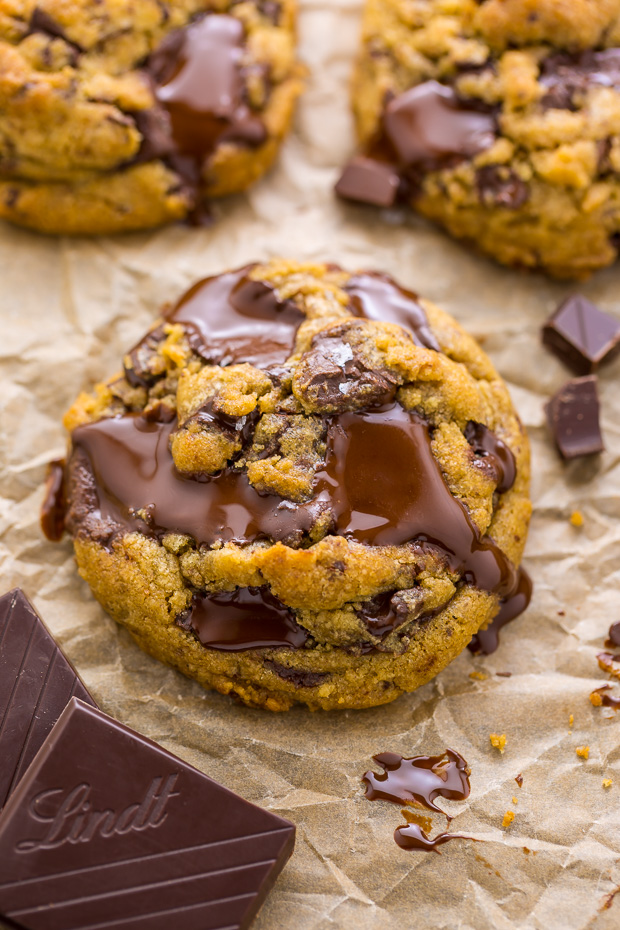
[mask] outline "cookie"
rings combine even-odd
[[[504,264],[520,268],[540,269],[555,277],[581,279],[616,260],[620,243],[620,3],[616,0],[428,0],[412,4],[398,0],[366,0],[362,46],[354,77],[353,102],[361,152],[345,169],[336,189],[345,198],[385,206],[401,201]]]
[[[313,708],[364,707],[385,703],[423,684],[449,663],[519,590],[519,566],[530,516],[528,442],[505,387],[486,355],[450,316],[378,272],[349,273],[332,264],[303,265],[281,260],[247,267],[197,282],[124,358],[123,370],[90,394],[81,394],[64,419],[71,441],[65,472],[66,526],[73,538],[79,570],[104,608],[150,653],[211,688],[235,695],[247,704],[281,711],[300,701]]]
[[[269,168],[288,129],[296,99],[301,90],[303,70],[295,59],[295,0],[242,0],[209,6],[200,0],[42,0],[37,6],[32,0],[0,1],[0,217],[45,233],[100,234],[143,229],[186,218],[198,222],[207,215],[207,199],[244,190]]]

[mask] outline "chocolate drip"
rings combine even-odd
[[[416,344],[440,352],[441,348],[430,328],[426,314],[419,302],[416,294],[401,287],[388,275],[374,272],[362,272],[352,277],[344,288],[351,296],[351,311],[355,316],[377,321],[395,323],[407,329]]]
[[[522,614],[527,608],[531,599],[532,591],[532,580],[524,568],[520,567],[517,572],[517,580],[513,591],[500,602],[500,608],[498,613],[486,629],[480,631],[473,636],[468,646],[469,650],[475,654],[480,653],[488,655],[496,651],[500,643],[499,633],[504,626]]]
[[[279,301],[273,288],[261,281],[255,281],[247,276],[252,265],[237,271],[205,279],[194,285],[181,299],[168,315],[169,322],[183,324],[190,332],[190,342],[195,351],[212,364],[227,365],[238,362],[246,362],[262,368],[283,363],[293,350],[296,330],[304,319],[304,313],[291,301]]]
[[[177,423],[148,422],[143,416],[129,415],[124,417],[104,419],[78,428],[73,433],[74,448],[85,452],[91,463],[97,486],[101,519],[134,531],[162,536],[167,532],[188,534],[200,542],[231,541],[252,542],[259,538],[284,539],[300,527],[309,529],[312,524],[310,511],[298,516],[294,506],[276,497],[258,494],[243,474],[229,469],[203,481],[182,477],[175,468],[169,448],[170,437]]]
[[[468,763],[458,752],[447,748],[440,756],[421,756],[406,758],[397,753],[386,752],[373,756],[373,760],[385,770],[380,774],[370,771],[365,773],[362,780],[366,787],[366,799],[371,800],[386,800],[396,803],[416,803],[430,810],[446,814],[434,802],[435,798],[440,797],[452,800],[465,800],[470,794],[469,770]]]
[[[245,34],[243,24],[233,16],[221,14],[209,14],[195,21],[185,28],[171,33],[151,56],[147,67],[154,81],[156,99],[169,116],[171,134],[176,154],[190,163],[190,170],[182,164],[178,165],[181,174],[188,174],[198,181],[205,161],[223,141],[252,146],[260,146],[266,140],[266,130],[262,120],[253,114],[246,102],[243,72]]]
[[[64,476],[65,460],[55,460],[49,463],[47,473],[44,499],[41,509],[40,520],[42,531],[48,540],[56,542],[62,538],[64,531],[66,506]]]
[[[397,845],[403,849],[409,850],[434,851],[440,855],[438,847],[452,840],[460,838],[467,839],[472,838],[462,834],[442,833],[431,839],[423,828],[407,810],[402,812],[408,821],[407,825],[400,825],[394,832],[394,839]]]
[[[516,465],[514,455],[508,446],[493,432],[487,427],[482,424],[469,421],[466,426],[464,434],[474,453],[477,458],[477,463],[484,467],[488,467],[497,483],[496,488],[497,492],[502,493],[511,489],[516,478]]]
[[[192,629],[203,645],[221,651],[239,651],[253,648],[302,647],[307,639],[307,634],[296,622],[293,612],[269,592],[267,588],[250,587],[229,593],[219,593],[196,597],[193,602],[190,617],[186,620],[179,621],[179,625]]]
[[[387,546],[416,542],[422,551],[438,551],[452,570],[480,588],[509,599],[515,590],[516,572],[508,559],[489,537],[479,535],[461,502],[451,495],[431,450],[428,426],[420,416],[394,404],[388,407],[333,417],[328,432],[327,464],[317,474],[313,501],[300,505],[255,491],[244,474],[229,469],[203,481],[185,478],[176,471],[168,445],[175,423],[149,422],[139,415],[105,419],[76,428],[73,434],[74,447],[88,455],[96,482],[101,519],[141,532],[162,534],[168,531],[187,534],[202,543],[235,540],[245,543],[261,538],[284,540],[309,532],[319,514],[330,508],[336,533],[365,544]]]

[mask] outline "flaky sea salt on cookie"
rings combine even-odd
[[[123,371],[88,395],[81,395],[64,419],[72,439],[65,471],[66,527],[73,537],[79,569],[102,605],[147,651],[211,688],[234,694],[248,704],[280,710],[302,701],[313,708],[364,707],[386,703],[426,682],[451,661],[494,616],[524,594],[519,569],[530,514],[528,442],[504,384],[479,346],[446,314],[376,271],[351,274],[337,266],[276,261],[221,274],[195,284],[125,357]]]
[[[0,217],[47,233],[96,234],[143,229],[186,218],[198,221],[205,215],[206,199],[244,190],[269,168],[288,129],[304,71],[295,60],[295,0],[246,0],[240,3],[209,4],[204,0],[103,0],[18,2],[0,1]]]
[[[362,151],[346,167],[336,189],[343,198],[386,207],[400,200],[506,265],[540,269],[560,278],[582,278],[617,259],[620,237],[620,0],[433,0],[366,0],[361,51],[354,77],[353,103]]]

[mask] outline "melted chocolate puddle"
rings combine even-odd
[[[296,331],[305,318],[303,312],[291,301],[279,301],[274,289],[263,282],[251,280],[247,275],[252,265],[237,271],[205,279],[194,285],[168,314],[169,322],[182,324],[189,330],[191,347],[210,364],[227,365],[238,362],[246,362],[260,368],[283,363],[293,351]]]
[[[480,631],[473,636],[468,646],[469,650],[475,654],[481,653],[487,655],[491,654],[496,651],[500,643],[500,631],[503,627],[523,613],[527,608],[530,602],[532,593],[532,581],[525,568],[521,567],[517,571],[517,580],[513,591],[506,597],[501,600],[499,612],[486,629]]]
[[[194,631],[203,645],[222,651],[239,651],[254,648],[284,647],[301,648],[307,640],[307,634],[299,627],[291,610],[271,594],[267,588],[250,587],[229,593],[221,593],[195,597],[188,620],[179,624]]]
[[[363,272],[351,278],[344,289],[351,295],[351,312],[356,316],[375,321],[396,323],[410,332],[416,345],[439,351],[441,349],[429,326],[425,311],[419,303],[417,295],[399,286],[387,275],[374,272]]]
[[[223,14],[210,14],[198,19],[185,28],[171,33],[149,58],[148,69],[154,81],[156,99],[168,114],[175,154],[189,163],[174,165],[174,156],[169,159],[181,174],[198,181],[203,164],[220,142],[235,142],[253,146],[261,145],[267,137],[263,121],[253,114],[246,103],[243,70],[245,35],[243,24],[235,17]]]
[[[450,822],[452,818],[434,804],[435,797],[441,797],[452,800],[465,800],[470,795],[469,768],[467,762],[458,752],[448,749],[439,756],[421,756],[406,758],[396,753],[386,752],[375,755],[373,759],[384,771],[379,774],[369,771],[364,774],[362,780],[366,787],[366,799],[371,800],[387,800],[397,804],[408,803],[418,804],[428,809],[445,815]]]
[[[366,789],[365,797],[370,800],[387,800],[393,803],[412,803],[445,815],[449,824],[452,818],[433,803],[438,796],[453,800],[465,800],[470,795],[469,768],[465,759],[454,750],[448,749],[439,756],[421,756],[405,758],[396,753],[386,752],[372,757],[385,770],[380,774],[370,771],[366,772],[362,779]],[[397,827],[394,833],[394,841],[403,849],[439,852],[438,847],[455,838],[471,838],[461,834],[442,833],[431,839],[428,834],[430,830],[430,821],[404,809],[402,813],[409,823]]]
[[[428,831],[418,821],[417,816],[403,809],[402,814],[408,822],[396,828],[394,832],[394,840],[399,847],[408,850],[421,850],[427,852],[433,851],[441,855],[438,847],[452,840],[460,838],[473,839],[467,835],[455,833],[442,833],[433,838],[429,838]]]

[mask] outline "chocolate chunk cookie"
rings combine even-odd
[[[361,52],[354,77],[353,102],[362,151],[346,167],[336,189],[343,198],[384,206],[405,200],[421,213],[508,266],[541,269],[555,277],[581,279],[616,260],[620,246],[620,3],[615,0],[426,0],[412,4],[403,0],[367,0]]]
[[[281,710],[301,701],[315,708],[364,707],[388,702],[434,677],[518,592],[520,563],[530,513],[528,441],[504,385],[485,354],[452,318],[384,275],[367,271],[352,275],[336,266],[274,261],[211,277],[194,285],[125,357],[123,370],[90,395],[81,395],[65,418],[70,444],[61,496],[80,571],[105,609],[148,651],[211,688],[236,695],[247,704]]]
[[[211,5],[202,0],[47,0],[0,0],[0,217],[46,233],[101,234],[149,228],[185,217],[197,222],[207,214],[207,199],[246,189],[271,166],[290,123],[303,72],[295,59],[295,0],[245,0]]]

